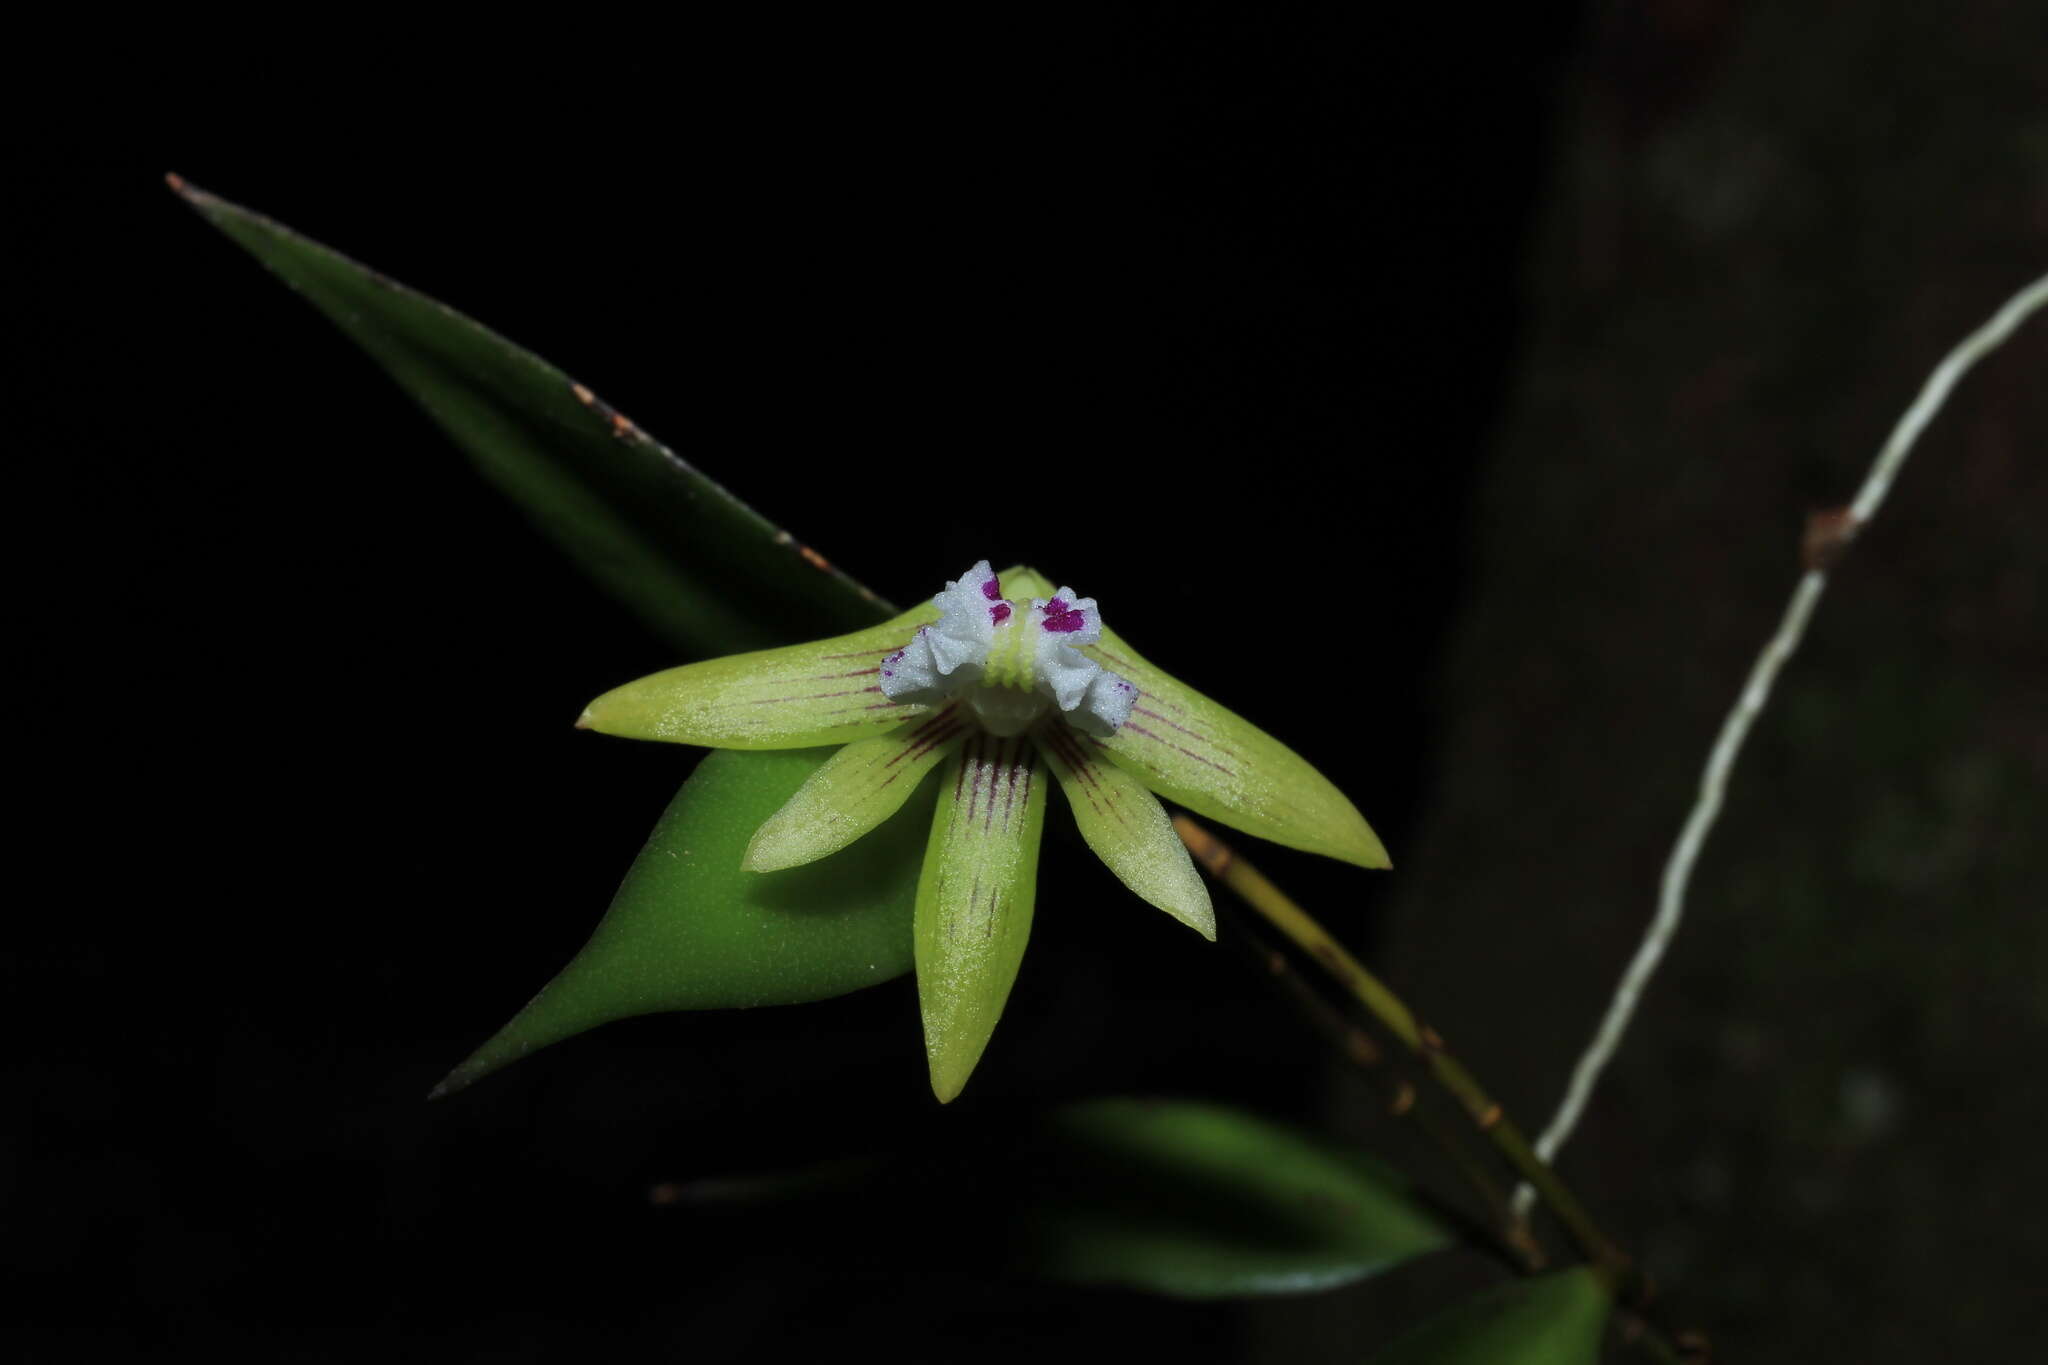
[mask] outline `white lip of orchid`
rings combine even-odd
[[[1063,586],[1049,598],[1033,598],[1024,609],[1002,597],[999,579],[985,559],[933,597],[942,614],[938,621],[920,628],[908,645],[883,660],[879,682],[883,694],[894,702],[933,705],[953,698],[966,701],[983,729],[1001,738],[1020,734],[1054,708],[1075,728],[1098,737],[1112,736],[1127,721],[1138,694],[1135,686],[1081,653],[1078,647],[1097,643],[1103,629],[1096,603]]]

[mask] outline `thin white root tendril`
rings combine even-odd
[[[1776,632],[1765,643],[1708,756],[1697,798],[1668,857],[1661,880],[1657,908],[1643,940],[1621,978],[1596,1033],[1577,1062],[1565,1094],[1551,1120],[1534,1145],[1538,1156],[1548,1163],[1573,1132],[1602,1073],[1616,1051],[1641,996],[1682,920],[1687,888],[1697,857],[1723,806],[1727,781],[1746,736],[1766,703],[1780,669],[1797,648],[1826,583],[1828,555],[1816,555],[1798,581]],[[1833,545],[1843,544],[1875,515],[1915,442],[1968,368],[2000,345],[2032,313],[2048,302],[2048,275],[2018,292],[1983,326],[1959,343],[1936,367],[1874,461],[1850,507],[1831,533]],[[1526,1214],[1534,1199],[1534,1190],[1525,1183],[1514,1192],[1515,1211]]]

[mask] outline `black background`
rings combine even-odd
[[[863,582],[906,604],[977,559],[1030,562],[1091,596],[1148,655],[1300,748],[1357,800],[1400,859],[1430,772],[1440,647],[1467,588],[1470,499],[1507,387],[1556,92],[1579,52],[1576,7],[1344,17],[1127,8],[1054,27],[1028,14],[907,21],[785,14],[661,35],[572,31],[516,50],[439,50],[364,38],[198,44],[84,83],[60,69],[31,74],[14,181],[31,356],[17,372],[36,438],[16,455],[17,585],[34,806],[7,965],[19,1020],[8,1060],[8,1277],[31,1295],[10,1328],[47,1359],[113,1353],[777,1359],[871,1345],[901,1359],[1094,1357],[1140,1348],[1220,1361],[1260,1356],[1257,1311],[1020,1286],[951,1261],[910,1218],[800,1231],[651,1205],[651,1187],[927,1140],[970,1143],[1039,1105],[1119,1092],[1200,1096],[1315,1121],[1327,1068],[1317,1043],[1234,952],[1204,945],[1117,893],[1067,830],[1049,839],[1033,944],[1004,1022],[966,1095],[942,1112],[930,1098],[908,982],[802,1008],[630,1020],[557,1046],[444,1103],[422,1096],[578,947],[693,754],[571,731],[591,695],[677,660],[554,553],[350,344],[163,188],[165,171],[272,216],[474,316],[557,365]],[[1369,951],[1387,881],[1261,848],[1260,863]]]
[[[1233,1308],[1174,1308],[906,1268],[948,1261],[900,1221],[838,1236],[814,1254],[647,1202],[654,1183],[778,1167],[944,1131],[995,1130],[1031,1105],[1123,1092],[1190,1094],[1308,1114],[1321,1064],[1314,1042],[1240,960],[1119,899],[1067,831],[1049,844],[1035,942],[1004,1025],[966,1097],[942,1113],[929,1096],[908,983],[813,1007],[629,1021],[550,1051],[447,1103],[423,1093],[574,951],[693,754],[573,733],[567,723],[596,691],[675,661],[625,613],[580,579],[345,340],[164,190],[164,171],[263,211],[467,312],[547,357],[876,590],[908,603],[978,558],[1029,561],[1101,600],[1124,634],[1315,757],[1398,844],[1430,726],[1426,661],[1458,593],[1462,496],[1499,390],[1549,85],[1569,25],[1533,16],[1449,57],[1457,22],[1195,16],[1162,9],[1056,33],[983,18],[957,32],[757,28],[466,61],[395,51],[345,59],[235,48],[188,55],[117,93],[124,118],[29,170],[50,444],[30,474],[57,484],[31,664],[66,835],[14,958],[33,1046],[9,1062],[20,1146],[9,1267],[34,1297],[15,1330],[56,1356],[94,1347],[347,1358],[389,1349],[511,1359],[678,1351],[694,1359],[774,1359],[869,1340],[904,1358],[1037,1358],[1048,1350],[1150,1343],[1223,1360],[1244,1349]],[[1276,851],[1269,862],[1364,926],[1375,884]]]

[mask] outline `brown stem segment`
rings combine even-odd
[[[1174,829],[1197,862],[1306,953],[1315,959],[1353,998],[1422,1059],[1437,1082],[1466,1110],[1476,1126],[1547,1204],[1584,1255],[1620,1288],[1632,1294],[1640,1288],[1628,1257],[1600,1231],[1576,1197],[1535,1154],[1522,1133],[1461,1063],[1448,1052],[1440,1036],[1418,1020],[1410,1008],[1361,964],[1317,922],[1233,850],[1183,813],[1173,816]]]
[[[1347,1014],[1330,1002],[1318,988],[1299,973],[1284,952],[1261,947],[1249,931],[1237,936],[1264,974],[1271,978],[1345,1059],[1389,1094],[1388,1112],[1397,1119],[1413,1119],[1446,1156],[1487,1209],[1491,1224],[1473,1229],[1493,1238],[1502,1256],[1529,1274],[1544,1268],[1546,1257],[1523,1216],[1514,1210],[1501,1183],[1462,1133],[1447,1125],[1433,1106],[1417,1106],[1414,1086],[1391,1065],[1383,1047]]]

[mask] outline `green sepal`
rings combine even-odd
[[[998,573],[999,587],[1004,598],[1014,602],[1027,602],[1034,598],[1050,599],[1055,590],[1054,585],[1035,569],[1017,564]]]
[[[1158,799],[1133,775],[1104,758],[1095,742],[1056,718],[1040,726],[1040,749],[1058,782],[1086,844],[1130,891],[1213,941],[1216,935],[1214,910],[1208,890]]]
[[[804,865],[843,849],[897,813],[932,769],[949,757],[966,725],[955,702],[921,719],[904,723],[892,732],[847,744],[822,765],[787,802],[756,831],[747,849],[743,864],[748,871],[769,872]]]
[[[1081,651],[1141,689],[1131,719],[1101,744],[1113,760],[1161,796],[1231,827],[1281,845],[1330,856],[1368,869],[1391,866],[1383,845],[1350,800],[1308,762],[1266,732],[1147,662],[1106,627],[1100,642]]]
[[[1611,1292],[1596,1272],[1586,1266],[1500,1285],[1434,1316],[1372,1358],[1371,1365],[1596,1365],[1611,1306]]]
[[[975,1068],[1000,1017],[1021,962],[1032,922],[1038,858],[1046,805],[1046,783],[1035,744],[1023,736],[1000,740],[976,731],[951,758],[936,785],[938,801],[916,897],[914,954],[932,1089],[942,1103],[956,1097]]]
[[[665,670],[617,687],[588,704],[577,726],[619,736],[730,749],[779,749],[842,743],[884,733],[932,708],[895,704],[882,694],[878,681],[882,658],[905,646],[919,626],[936,619],[937,609],[928,603],[882,624],[859,632],[778,648],[716,658]]]
[[[708,754],[660,819],[588,944],[533,1000],[435,1089],[436,1096],[453,1092],[541,1047],[614,1019],[662,1011],[791,1004],[836,996],[899,976],[912,966],[912,919],[932,789],[913,797],[905,814],[842,852],[804,867],[766,874],[742,871],[741,859],[754,830],[831,757],[831,750],[808,749],[766,753],[720,752]]]

